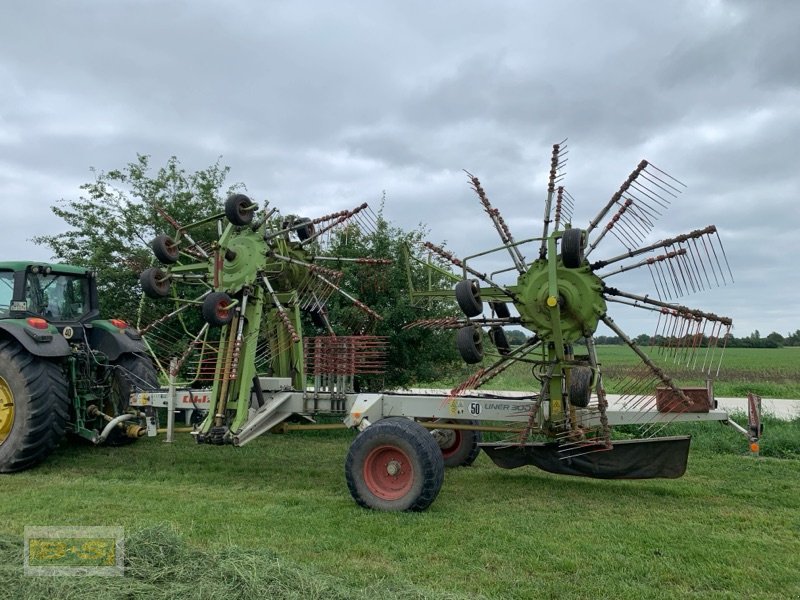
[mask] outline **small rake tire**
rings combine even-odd
[[[501,326],[492,326],[489,330],[489,337],[501,355],[506,355],[510,353],[510,346],[505,332]]]
[[[371,425],[357,436],[349,449],[345,465],[345,475],[349,490],[356,503],[365,508],[384,511],[422,511],[429,507],[438,495],[444,480],[444,462],[441,450],[431,434],[416,422],[400,417],[384,418]]]
[[[438,445],[442,453],[445,468],[451,468],[471,466],[481,451],[479,445],[482,441],[482,434],[480,431],[466,430],[447,430],[448,434],[445,441],[439,441]],[[473,425],[477,425],[477,421],[462,421],[446,419],[440,419],[434,422],[441,423],[457,423]]]
[[[482,361],[484,355],[481,332],[476,326],[469,325],[458,330],[456,337],[456,347],[464,361],[468,364],[476,364]]]
[[[60,364],[30,354],[15,342],[3,339],[0,343],[0,383],[12,396],[13,412],[10,427],[0,445],[0,472],[16,472],[32,467],[45,459],[59,443],[64,435],[70,407],[67,382]]]
[[[170,237],[166,235],[157,235],[151,243],[151,247],[156,258],[163,264],[167,265],[176,263],[179,259],[179,249],[177,243]]]
[[[492,309],[495,313],[498,318],[510,318],[510,311],[508,306],[506,303],[498,301],[490,301],[489,304]]]
[[[153,299],[160,299],[169,296],[171,284],[170,278],[165,272],[158,268],[148,268],[140,274],[140,284],[145,295]]]
[[[148,357],[138,355],[127,354],[121,356],[114,364],[108,401],[104,411],[110,416],[115,417],[128,411],[130,399],[130,394],[136,391],[153,391],[159,388],[156,370]],[[115,428],[109,434],[105,441],[106,446],[123,446],[137,441],[137,438],[127,437],[121,429]]]
[[[201,308],[203,319],[212,326],[223,326],[229,324],[233,318],[233,311],[228,307],[232,304],[232,299],[228,294],[221,292],[211,292],[203,301]]]
[[[245,226],[251,223],[254,217],[256,208],[254,202],[247,196],[243,194],[233,194],[226,199],[224,209],[227,219],[235,226]]]
[[[465,280],[458,281],[455,287],[455,295],[458,305],[467,317],[474,317],[480,315],[483,310],[483,303],[480,294],[480,289],[476,280]]]
[[[590,367],[582,367],[580,366],[571,368],[569,390],[569,401],[571,405],[580,408],[586,408],[589,404],[591,396],[592,370]]]
[[[314,226],[310,218],[302,218],[297,221],[305,224],[301,227],[299,227],[296,231],[297,236],[300,241],[304,241],[308,239],[315,234],[315,230]]]
[[[582,265],[584,258],[584,248],[585,234],[583,230],[576,228],[565,230],[561,243],[561,253],[564,266],[571,269],[578,268]]]

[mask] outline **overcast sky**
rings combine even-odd
[[[718,225],[736,283],[681,299],[681,303],[733,317],[736,335],[800,329],[800,286],[797,232],[800,225],[800,3],[791,1],[584,2],[277,2],[192,0],[184,2],[98,1],[2,2],[0,11],[0,258],[48,259],[50,252],[31,243],[31,236],[65,229],[49,208],[60,198],[77,198],[80,184],[92,179],[89,169],[114,170],[144,152],[159,166],[173,154],[192,172],[221,159],[257,200],[268,199],[283,211],[316,216],[369,201],[375,208],[386,190],[385,217],[405,229],[427,224],[430,239],[464,256],[496,245],[496,235],[465,179],[464,168],[477,175],[518,239],[540,234],[550,146],[568,136],[570,151],[565,184],[577,201],[574,224],[584,227],[643,157],[688,185],[652,234],[654,240],[712,224]],[[652,331],[655,322],[624,307],[612,307],[610,314],[632,334]],[[617,286],[642,294],[652,292],[647,277],[615,278]],[[620,252],[611,238],[596,250],[597,259]]]

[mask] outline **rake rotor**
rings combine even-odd
[[[575,201],[563,185],[566,148],[563,141],[552,148],[541,236],[516,240],[477,177],[467,171],[468,180],[498,234],[502,245],[465,260],[428,241],[423,246],[461,271],[454,292],[464,317],[420,320],[407,326],[456,330],[456,344],[466,363],[484,366],[450,391],[453,397],[480,388],[517,361],[529,364],[540,391],[516,442],[521,443],[534,434],[543,434],[558,443],[562,458],[574,458],[583,454],[612,449],[612,436],[607,417],[608,401],[594,339],[598,325],[603,322],[636,354],[642,364],[621,383],[621,398],[624,408],[639,413],[643,437],[653,437],[664,425],[646,425],[648,415],[657,408],[656,394],[668,395],[670,415],[693,409],[693,401],[659,363],[671,362],[685,368],[698,368],[709,377],[718,368],[732,324],[731,319],[675,303],[675,298],[734,281],[717,229],[714,225],[655,242],[647,241],[657,221],[684,190],[684,184],[646,160],[641,161],[584,230],[572,225]],[[658,322],[650,343],[656,349],[645,353],[611,318],[608,308],[622,305],[656,313]],[[656,294],[631,293],[613,285],[623,273],[646,268]],[[512,267],[488,274],[473,260],[497,252],[510,255]],[[525,344],[512,349],[503,329],[510,326],[526,328],[534,334]],[[607,239],[615,239],[626,251],[600,260],[593,257]],[[499,284],[497,275],[516,270],[516,283]],[[527,261],[522,250],[539,245],[535,260]],[[484,302],[488,300],[491,316],[484,316]],[[486,337],[495,351],[484,350]],[[494,357],[487,366],[484,357]]]

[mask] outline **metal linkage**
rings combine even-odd
[[[449,252],[438,246],[430,242],[426,242],[422,245],[442,258],[463,269],[468,273],[473,275],[490,286],[496,288],[502,293],[508,296],[513,300],[516,299],[516,294],[507,288],[493,281],[484,273],[482,273],[468,266]]]
[[[406,330],[414,328],[429,329],[458,329],[467,325],[486,326],[501,326],[521,323],[521,319],[517,317],[501,318],[493,318],[475,317],[468,320],[455,317],[441,317],[437,318],[422,319],[411,322],[403,326],[402,329]]]

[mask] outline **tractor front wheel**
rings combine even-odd
[[[67,382],[60,364],[30,354],[14,341],[2,340],[0,344],[0,472],[15,472],[31,467],[45,459],[62,439],[69,415],[69,402]]]
[[[122,356],[114,363],[109,396],[102,412],[112,417],[116,417],[128,411],[131,393],[138,391],[152,391],[158,389],[158,378],[154,367],[150,359],[143,356],[127,354]],[[118,427],[111,431],[105,441],[107,446],[121,446],[134,442],[137,438],[127,436],[123,430]]]
[[[412,420],[399,417],[381,419],[360,433],[351,446],[346,459],[345,472],[348,487],[353,498],[361,507],[386,511],[421,511],[426,509],[438,495],[444,479],[444,462],[441,450],[429,431]]]

